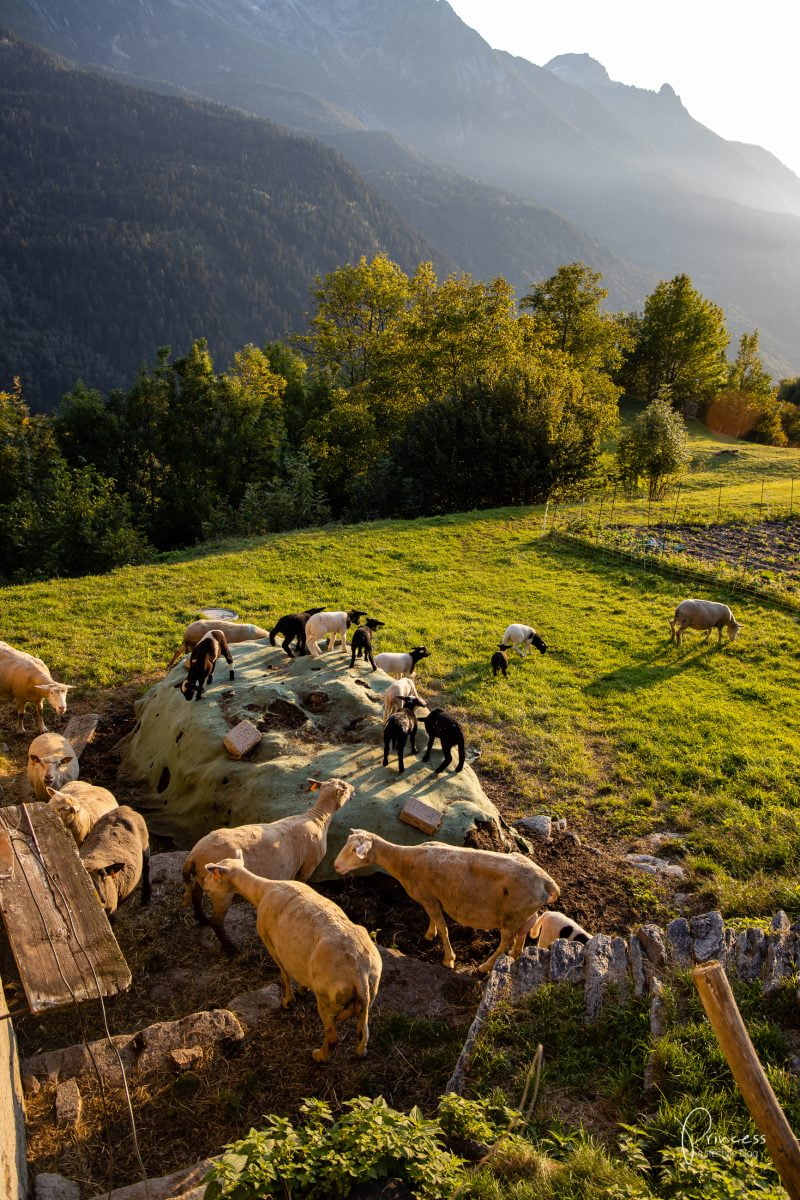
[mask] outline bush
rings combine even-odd
[[[668,400],[661,397],[651,402],[647,407],[620,436],[617,453],[620,480],[629,492],[634,490],[643,477],[648,483],[648,498],[652,501],[662,499],[668,488],[682,474],[689,462],[688,437],[682,417],[671,406]]]
[[[290,1195],[296,1200],[330,1200],[347,1197],[357,1181],[390,1178],[401,1178],[416,1195],[427,1200],[445,1200],[455,1194],[466,1179],[460,1159],[443,1149],[441,1126],[424,1118],[416,1106],[407,1115],[390,1108],[382,1098],[357,1097],[346,1102],[343,1115],[334,1121],[330,1106],[322,1100],[305,1100],[300,1110],[306,1121],[296,1129],[288,1119],[269,1116],[265,1130],[253,1130],[244,1138],[230,1145],[208,1174],[205,1200],[278,1200]]]

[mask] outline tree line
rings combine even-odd
[[[77,382],[52,416],[31,415],[19,387],[0,394],[0,559],[5,580],[98,572],[212,538],[278,531],[327,521],[427,515],[495,506],[532,504],[582,488],[599,474],[604,446],[618,426],[618,401],[623,392],[647,403],[646,437],[621,437],[618,476],[632,489],[644,477],[653,487],[652,451],[680,433],[687,403],[709,420],[737,420],[744,435],[777,444],[800,443],[800,379],[774,386],[759,361],[757,333],[743,335],[735,362],[726,360],[727,336],[722,310],[696,292],[686,274],[658,284],[639,314],[605,312],[602,277],[580,262],[563,266],[519,299],[504,278],[482,283],[464,275],[439,279],[428,262],[409,274],[383,254],[338,268],[316,281],[308,333],[288,344],[247,345],[235,354],[227,370],[217,371],[203,339],[178,358],[165,346],[130,388],[103,393]]]

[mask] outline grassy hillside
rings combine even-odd
[[[459,707],[469,720],[471,742],[482,747],[480,767],[493,796],[510,816],[542,806],[569,819],[594,841],[625,850],[634,836],[665,827],[685,835],[703,907],[719,903],[730,913],[768,914],[777,905],[800,909],[796,866],[800,844],[796,783],[800,770],[800,722],[795,694],[800,631],[793,617],[760,601],[731,601],[743,628],[738,641],[719,650],[690,633],[682,650],[669,646],[667,621],[685,586],[626,566],[610,566],[541,538],[539,512],[503,510],[435,519],[306,531],[182,556],[105,576],[3,589],[1,637],[43,657],[58,677],[91,690],[159,672],[177,643],[181,629],[204,605],[226,605],[267,627],[280,613],[308,605],[359,606],[386,621],[379,648],[398,649],[425,643],[433,653],[418,671],[423,690]],[[488,662],[507,622],[534,623],[550,646],[547,655],[512,662],[508,680],[491,678]]]

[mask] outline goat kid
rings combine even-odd
[[[202,697],[204,686],[212,682],[215,665],[219,657],[223,656],[229,665],[229,680],[234,681],[233,658],[225,634],[219,630],[212,630],[200,640],[192,650],[186,679],[174,685],[175,689],[180,689],[186,700],[190,702],[193,698],[199,701]]]

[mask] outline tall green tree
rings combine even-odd
[[[618,441],[617,457],[620,480],[628,491],[634,490],[642,479],[646,481],[649,500],[662,499],[668,488],[677,481],[690,461],[687,432],[682,416],[674,409],[665,395],[651,402],[622,433]]]
[[[769,374],[764,368],[759,355],[759,331],[755,330],[751,333],[745,333],[741,335],[736,359],[730,366],[728,374],[728,387],[742,394],[763,397],[769,396],[773,390],[772,380]]]
[[[547,344],[569,355],[578,368],[614,372],[621,366],[624,351],[630,344],[631,338],[623,322],[615,316],[602,310],[601,305],[608,295],[607,289],[601,285],[602,274],[591,270],[582,261],[560,266],[550,278],[533,286],[530,292],[521,299],[520,307],[531,311],[535,317]]]
[[[721,308],[705,298],[694,288],[688,275],[681,274],[668,281],[661,281],[647,299],[641,319],[633,324],[637,340],[628,354],[620,376],[620,381],[628,393],[651,402],[659,397],[666,397],[677,407],[693,400],[704,406],[725,386],[729,374],[725,353],[729,339]]]

